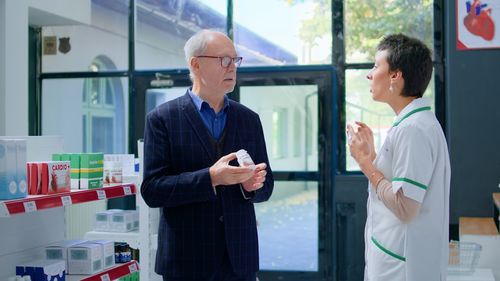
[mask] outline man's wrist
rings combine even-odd
[[[214,188],[219,184],[216,181],[216,177],[215,173],[216,174],[213,168],[214,167],[211,167],[208,169],[211,182],[213,188],[214,186]]]

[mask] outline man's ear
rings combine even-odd
[[[200,67],[199,62],[195,57],[191,57],[189,62],[191,70],[194,74],[198,74],[199,70]]]

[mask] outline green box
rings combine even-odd
[[[61,156],[61,160],[64,161],[70,161],[71,171],[70,175],[71,179],[71,189],[79,189],[80,173],[80,154],[77,154],[74,153],[70,154],[62,154]]]
[[[52,161],[62,161],[61,158],[62,154],[52,154]]]
[[[86,153],[84,154],[80,154],[80,189],[90,189],[99,188],[103,187],[103,160],[104,158],[103,153]]]

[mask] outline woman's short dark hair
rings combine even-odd
[[[404,96],[411,96],[422,97],[428,85],[431,78],[433,66],[432,65],[431,51],[429,49],[424,43],[417,39],[409,37],[403,34],[395,34],[384,37],[378,45],[377,49],[380,51],[387,50],[388,55],[387,60],[391,71],[400,70],[405,82],[402,94]]]

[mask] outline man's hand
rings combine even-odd
[[[229,162],[236,159],[236,153],[231,153],[220,158],[214,165],[209,168],[209,171],[212,183],[212,186],[225,185],[231,185],[235,184],[242,183],[249,180],[254,175],[254,171],[250,168],[246,167],[242,167],[230,166]]]
[[[257,165],[256,166],[254,173],[252,177],[246,181],[242,183],[243,188],[248,192],[251,192],[260,189],[263,185],[264,180],[265,182],[267,172],[266,169],[267,166],[266,163],[261,163]]]

